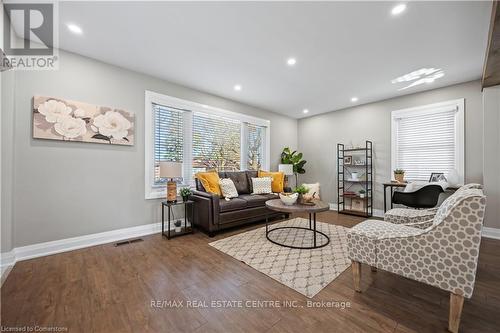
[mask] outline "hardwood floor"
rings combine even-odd
[[[157,235],[144,237],[144,241],[118,247],[108,244],[16,263],[1,289],[1,323],[3,327],[22,326],[59,327],[71,332],[356,332],[446,332],[449,296],[447,292],[382,271],[372,272],[369,267],[362,265],[361,293],[354,292],[350,267],[311,300],[316,302],[327,301],[348,302],[350,306],[343,308],[308,308],[306,297],[209,246],[209,242],[246,230],[241,228],[210,238],[200,232],[168,241]],[[460,332],[498,332],[500,325],[500,240],[482,239],[476,285],[473,298],[465,301]],[[218,308],[209,306],[212,300],[227,301],[287,301],[299,307]],[[318,215],[318,220],[350,227],[363,219],[327,212]],[[183,308],[151,306],[153,301],[165,301],[183,302]],[[206,301],[208,307],[187,306],[187,301]],[[248,228],[262,227],[262,223]]]

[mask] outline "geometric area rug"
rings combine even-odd
[[[314,249],[293,249],[274,244],[267,239],[265,233],[265,227],[252,230],[209,243],[213,247],[224,253],[229,255],[268,276],[306,296],[312,298],[350,266],[351,262],[347,255],[347,228],[333,224],[317,222],[317,229],[330,237],[330,243],[322,248]],[[312,233],[301,229],[281,229],[284,233],[282,237],[290,240],[308,238]],[[280,226],[297,226],[308,227],[309,221],[303,218],[295,218],[290,220],[270,225],[270,229]]]

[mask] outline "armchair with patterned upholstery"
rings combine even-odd
[[[350,229],[347,236],[348,244],[348,254],[352,262],[354,289],[360,293],[360,263],[364,263],[376,268],[388,271],[441,289],[450,292],[449,331],[458,332],[460,319],[464,298],[470,298],[473,291],[481,238],[481,232],[486,202],[486,199],[481,189],[464,189],[447,198],[437,211],[430,226],[424,229],[376,220],[367,220]]]

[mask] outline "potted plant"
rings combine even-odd
[[[361,198],[365,198],[366,192],[364,189],[361,189],[359,192],[359,197]]]
[[[298,203],[303,203],[304,201],[304,194],[308,193],[309,191],[310,190],[303,185],[300,185],[294,189],[294,193],[298,193]]]
[[[181,232],[181,221],[179,220],[177,220],[174,222],[175,230],[176,233]]]
[[[189,187],[185,187],[180,190],[180,194],[184,202],[186,202],[187,201],[189,197],[192,193],[191,189]]]
[[[297,153],[297,151],[291,151],[290,148],[286,147],[287,148],[284,148],[281,154],[281,164],[289,164],[293,165],[293,170],[296,180],[296,186],[298,183],[298,174],[303,174],[306,172],[304,168],[304,166],[307,162],[308,161],[301,159],[303,158],[303,154],[301,153]]]
[[[397,182],[402,183],[404,182],[404,177],[405,171],[402,169],[395,169],[394,172],[394,177]]]

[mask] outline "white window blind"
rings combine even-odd
[[[154,103],[153,103],[152,106],[154,117],[154,185],[160,185],[165,184],[166,180],[159,177],[159,163],[162,161],[183,162],[183,111]]]
[[[261,169],[263,164],[263,160],[265,155],[264,147],[265,133],[266,128],[264,126],[260,126],[248,123],[243,123],[244,128],[243,132],[246,136],[245,153],[244,151],[245,157],[244,161],[248,170],[257,170]]]
[[[393,169],[403,169],[405,173],[405,179],[412,181],[428,181],[432,173],[440,172],[447,175],[453,170],[463,174],[463,132],[460,128],[463,124],[463,111],[460,119],[460,108],[455,102],[447,105],[426,106],[421,109],[415,109],[408,111],[393,112],[393,160]]]
[[[270,143],[269,130],[270,122],[266,120],[156,93],[145,91],[145,196],[148,200],[165,196],[165,184],[166,180],[159,177],[159,165],[161,161],[171,161],[182,162],[183,177],[176,180],[187,185],[194,185],[194,174],[201,171],[213,170],[222,171],[233,171],[258,168],[269,169],[269,151]]]
[[[241,123],[240,121],[224,117],[211,115],[198,112],[194,112],[193,116],[192,143],[193,154],[192,157],[192,169],[193,175],[198,172],[210,170],[223,171],[235,171],[240,170],[241,150]]]

